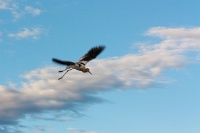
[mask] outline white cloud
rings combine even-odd
[[[13,0],[0,0],[0,10],[6,10],[10,12],[14,17],[14,19],[17,19],[21,17],[23,13],[22,12],[18,3]]]
[[[18,88],[14,89],[0,85],[0,99],[1,103],[0,110],[0,124],[16,124],[18,119],[23,118],[26,114],[40,113],[47,111],[57,111],[59,110],[72,111],[76,112],[89,105],[95,103],[102,102],[103,100],[95,96],[96,93],[109,90],[120,89],[130,89],[132,88],[139,89],[151,87],[155,85],[169,82],[162,79],[161,75],[163,71],[169,68],[176,68],[183,67],[188,61],[184,53],[190,52],[190,51],[199,53],[200,45],[200,39],[196,36],[200,34],[199,28],[188,29],[172,28],[159,27],[157,28],[153,28],[147,31],[148,35],[162,37],[162,40],[158,43],[150,45],[143,45],[137,54],[130,54],[119,57],[103,59],[97,59],[89,63],[88,66],[92,71],[93,75],[83,73],[76,71],[71,71],[61,80],[57,80],[61,74],[56,72],[61,68],[55,67],[46,67],[30,71],[22,76],[27,80],[20,83]],[[175,36],[173,32],[168,32],[169,30],[178,31]],[[25,32],[19,37],[24,37]],[[192,36],[185,36],[189,34]]]
[[[25,8],[25,12],[26,10],[28,14],[29,13],[35,16],[38,15],[42,14],[41,13],[41,10],[39,9],[34,8],[31,6],[26,6]]]
[[[28,38],[37,39],[41,33],[42,29],[41,31],[41,28],[37,27],[36,28],[28,29],[30,28],[25,28],[17,33],[8,34],[8,36],[14,38],[19,39],[23,39]]]
[[[25,4],[20,4],[23,3],[24,3],[24,1],[20,3],[20,1],[10,0],[0,0],[0,10],[4,10],[8,11],[13,15],[14,19],[15,20],[16,20],[28,14],[32,14],[33,16],[40,15],[42,11],[40,10],[42,9],[35,8],[31,6],[29,6]]]
[[[0,0],[0,10],[4,10],[8,11],[13,15],[15,20],[21,17],[23,13],[20,11],[20,7],[19,7],[18,3],[12,0]]]
[[[70,131],[78,133],[99,133],[96,131],[89,131],[81,129],[75,128],[67,128],[68,131]]]
[[[36,126],[32,128],[30,129],[32,130],[37,131],[41,131],[39,132],[44,131],[54,130],[54,127],[50,126],[45,127],[47,126]]]
[[[75,128],[67,128],[67,130],[72,131],[79,131],[81,129]]]
[[[153,28],[148,31],[147,32],[146,34],[148,35],[155,36],[163,38],[172,39],[181,39],[182,41],[183,37],[185,39],[199,39],[200,33],[200,27],[194,28],[175,28],[159,27],[155,27]]]
[[[18,8],[15,2],[12,1],[14,0],[0,0],[0,10],[14,10]]]

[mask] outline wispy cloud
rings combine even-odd
[[[1,18],[0,23],[8,24],[6,23],[10,24],[9,21],[11,21],[11,23],[18,21],[21,18],[25,18],[28,16],[37,16],[41,14],[42,12],[42,10],[38,8],[34,7],[38,5],[38,4],[35,3],[35,5],[29,5],[28,2],[21,0],[18,1],[14,0],[0,0],[0,11],[3,10],[11,14],[11,18],[7,20],[2,19]],[[13,33],[13,28],[8,35],[9,31],[5,29],[0,29],[3,31],[0,31],[0,43],[7,37],[9,37],[19,39],[27,39],[25,38],[32,39],[37,39],[41,33],[42,29],[38,27],[31,28],[27,27],[26,27],[15,33]]]
[[[14,19],[15,20],[16,20],[28,14],[30,14],[34,16],[40,15],[42,11],[40,10],[42,9],[35,8],[31,6],[27,5],[21,4],[23,2],[19,3],[21,2],[19,0],[18,2],[14,0],[0,0],[0,10],[5,10],[9,12],[13,15]]]
[[[41,13],[41,10],[36,8],[34,8],[31,6],[26,6],[25,9],[26,12],[31,14],[35,16],[38,15],[42,14]]]
[[[0,110],[0,124],[17,124],[19,119],[24,117],[29,114],[39,114],[45,111],[57,111],[62,110],[74,112],[81,111],[89,105],[96,103],[100,103],[104,101],[100,98],[96,97],[96,94],[103,91],[119,89],[140,89],[152,87],[164,83],[168,83],[167,80],[162,79],[162,72],[170,68],[175,68],[184,67],[188,62],[187,57],[185,53],[190,52],[190,51],[199,53],[200,45],[200,38],[196,37],[200,35],[199,27],[195,28],[176,28],[156,27],[147,31],[146,34],[158,37],[162,40],[158,43],[147,45],[142,45],[137,54],[128,54],[123,56],[104,59],[97,59],[88,64],[94,75],[85,74],[75,71],[70,71],[63,80],[59,81],[57,79],[60,75],[60,73],[56,74],[59,69],[58,67],[45,67],[31,71],[23,75],[26,80],[19,84],[17,88],[12,88],[4,86],[0,86],[0,99],[1,103]],[[87,133],[93,133],[91,132],[84,132]],[[23,34],[18,36],[24,36]]]
[[[3,31],[2,33],[0,30],[0,44],[2,41]]]
[[[3,126],[1,125],[0,129],[0,133],[24,133],[21,131],[17,129],[19,128],[15,127],[7,126]]]
[[[14,33],[8,34],[9,37],[19,39],[24,39],[28,38],[37,39],[41,33],[42,29],[41,31],[41,28],[37,27],[36,28],[28,29],[30,28],[25,28],[20,31],[16,33]]]
[[[32,118],[36,120],[40,120],[51,121],[66,122],[70,122],[74,120],[70,118],[61,118],[57,115],[53,117],[42,117],[41,115],[39,116],[32,115]]]
[[[0,10],[12,10],[10,11],[15,10],[18,8],[18,7],[16,3],[12,0],[0,0]]]
[[[96,131],[89,131],[81,129],[75,128],[67,128],[67,130],[72,132],[79,133],[99,133]]]
[[[31,129],[31,130],[36,131],[45,131],[54,130],[54,127],[50,126],[36,126],[32,128]]]

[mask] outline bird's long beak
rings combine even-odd
[[[92,74],[89,70],[88,72],[92,75]]]

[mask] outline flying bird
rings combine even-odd
[[[96,58],[105,48],[105,46],[101,45],[100,46],[92,47],[84,56],[80,58],[78,62],[65,61],[54,58],[51,60],[59,64],[66,65],[67,65],[66,69],[60,71],[58,72],[62,72],[66,71],[58,80],[62,79],[66,73],[74,69],[81,71],[84,73],[88,73],[87,72],[91,74],[92,75],[92,73],[90,71],[90,69],[85,67],[86,64],[90,61]]]

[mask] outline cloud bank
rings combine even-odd
[[[199,53],[200,45],[200,27],[192,28],[177,28],[155,27],[148,30],[145,35],[161,38],[161,41],[155,44],[141,45],[137,54],[129,54],[119,57],[115,57],[104,59],[97,59],[91,62],[87,65],[91,70],[94,75],[86,74],[75,71],[71,71],[60,81],[57,80],[61,74],[56,72],[61,69],[60,68],[52,66],[42,68],[34,70],[22,75],[26,80],[17,85],[18,87],[14,88],[7,86],[0,86],[0,99],[1,103],[0,110],[0,124],[9,125],[14,125],[18,124],[18,120],[23,119],[26,115],[35,114],[41,114],[44,112],[57,111],[70,111],[75,112],[80,111],[89,105],[103,102],[104,100],[96,96],[97,93],[118,89],[138,89],[147,88],[168,82],[162,79],[162,72],[170,68],[175,68],[184,67],[188,62],[188,57],[185,53],[192,52]]]

